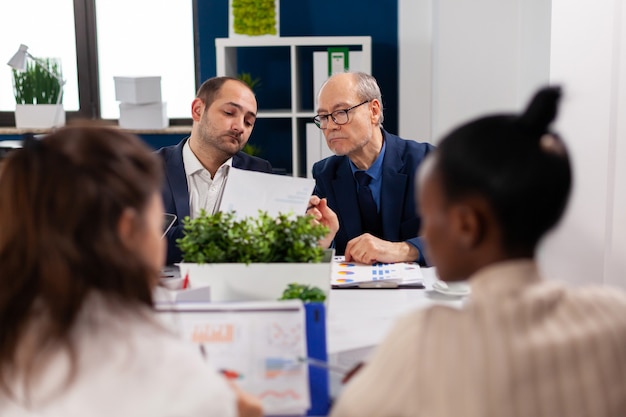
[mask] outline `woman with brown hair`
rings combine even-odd
[[[165,257],[165,241],[161,239],[163,210],[160,194],[162,175],[161,162],[139,139],[116,129],[83,124],[60,129],[41,140],[27,140],[22,150],[15,151],[6,159],[0,179],[0,413],[3,417],[31,415],[46,416],[261,416],[260,402],[231,385],[200,357],[199,352],[162,327],[153,317],[151,296]]]

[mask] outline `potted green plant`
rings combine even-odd
[[[16,128],[48,128],[65,124],[65,113],[62,106],[62,71],[58,60],[47,58],[31,61],[27,61],[25,71],[13,70],[13,86],[16,103]]]
[[[326,227],[311,221],[311,216],[296,216],[283,214],[273,217],[262,211],[257,217],[248,217],[238,220],[232,212],[220,212],[210,215],[203,213],[193,220],[188,217],[183,220],[186,235],[177,242],[183,253],[183,261],[180,265],[181,274],[192,288],[210,286],[211,301],[277,300],[290,283],[318,287],[326,294],[330,286],[332,251],[324,251],[317,243],[329,231]]]

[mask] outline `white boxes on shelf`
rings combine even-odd
[[[120,106],[119,126],[128,129],[162,129],[168,127],[169,121],[167,114],[167,107],[165,102],[150,103],[144,104],[133,104],[122,102]]]
[[[161,101],[161,76],[120,77],[116,76],[114,79],[116,100],[121,102],[135,104],[144,104],[157,102]]]
[[[168,127],[169,121],[167,114],[167,104],[161,100],[161,76],[140,76],[138,77],[114,77],[116,100],[120,101],[120,109],[119,126],[128,129],[162,129]]]

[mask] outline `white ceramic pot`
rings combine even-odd
[[[210,302],[236,301],[278,300],[289,284],[294,283],[314,286],[319,288],[327,295],[330,288],[331,274],[331,263],[327,262],[320,263],[252,263],[247,265],[239,263],[216,263],[208,264],[180,263],[181,277],[189,276],[189,288],[193,289],[210,286]]]
[[[62,104],[57,105],[53,104],[45,104],[31,105],[33,104],[21,105],[17,104],[15,112],[16,126],[18,128],[34,128],[43,129],[55,127],[59,127],[65,125],[65,112]]]

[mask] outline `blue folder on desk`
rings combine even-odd
[[[305,304],[307,348],[308,357],[327,362],[328,359],[326,346],[325,311],[324,303],[309,303]],[[315,366],[309,365],[309,385],[311,401],[311,407],[306,414],[309,416],[326,416],[330,408],[329,381],[328,369]]]

